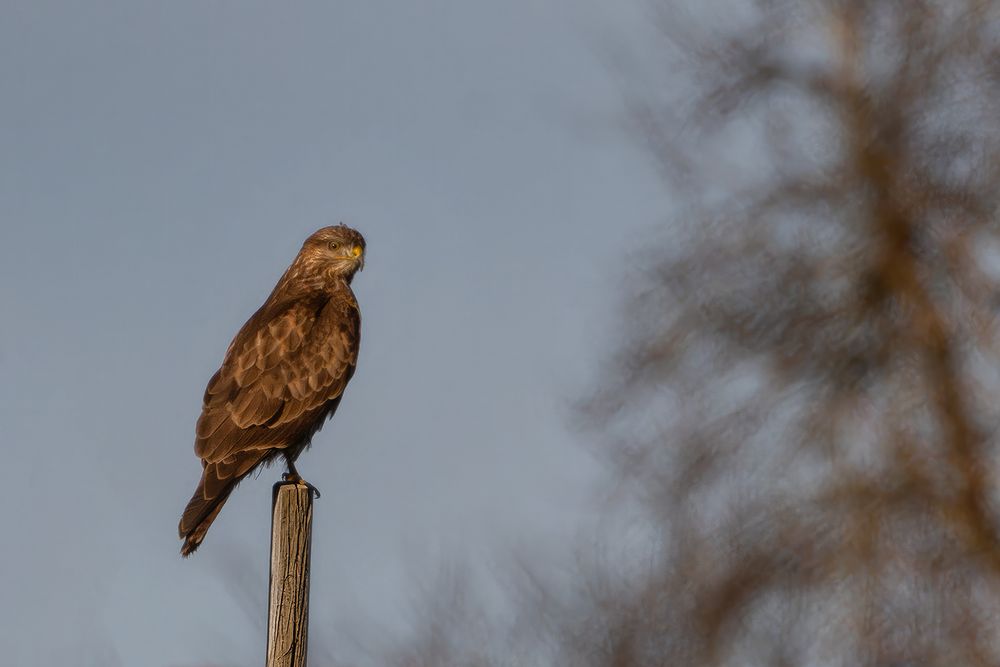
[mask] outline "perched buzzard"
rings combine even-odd
[[[343,225],[322,228],[309,237],[262,307],[246,322],[230,344],[220,368],[209,381],[196,431],[195,452],[202,460],[203,472],[196,490],[180,520],[179,533],[184,542],[181,552],[185,557],[196,550],[236,484],[260,466],[282,455],[287,463],[286,481],[303,482],[293,463],[326,419],[333,414],[356,367],[360,334],[360,311],[350,285],[354,273],[364,266],[365,241],[357,231]]]

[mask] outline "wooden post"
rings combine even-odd
[[[306,666],[313,496],[312,489],[302,484],[278,483],[273,488],[267,655],[266,667],[302,667]]]

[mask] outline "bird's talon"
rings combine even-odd
[[[282,479],[284,484],[302,485],[309,489],[312,493],[315,499],[319,499],[321,496],[319,489],[305,480],[299,475],[296,473],[291,473],[287,472],[282,474]]]

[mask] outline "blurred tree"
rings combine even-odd
[[[997,314],[1000,294],[1000,1],[816,0],[809,2],[758,2],[727,20],[736,27],[723,35],[725,16],[706,10],[707,30],[661,11],[661,25],[689,77],[671,99],[638,104],[640,124],[687,216],[645,257],[643,274],[627,314],[629,341],[616,361],[617,382],[594,399],[590,413],[609,436],[608,458],[637,491],[662,539],[656,565],[642,585],[624,596],[624,615],[607,617],[605,645],[573,649],[570,664],[956,665],[1000,663],[996,626],[1000,602],[1000,537],[996,427],[1000,413]]]
[[[519,617],[500,644],[519,647],[517,660],[478,641],[470,654],[445,637],[463,633],[461,618],[432,630],[435,662],[402,651],[399,664],[712,665],[994,665],[1000,663],[1000,530],[997,452],[1000,411],[997,316],[1000,297],[1000,0],[759,0],[755,2],[661,3],[655,13],[664,36],[668,85],[634,101],[639,132],[657,159],[680,212],[641,256],[623,319],[626,341],[608,369],[609,382],[586,404],[586,418],[601,436],[599,451],[642,512],[642,536],[627,555],[580,568],[571,591],[542,582],[523,587]]]

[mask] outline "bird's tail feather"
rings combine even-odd
[[[186,508],[179,527],[180,537],[185,540],[180,553],[186,557],[193,553],[201,543],[210,527],[236,484],[235,483],[221,496],[208,500],[204,499],[197,491]]]
[[[232,457],[224,462],[207,464],[198,485],[181,518],[178,529],[180,538],[184,540],[181,550],[182,556],[188,556],[196,550],[232,491],[267,455],[267,451],[251,451]]]

